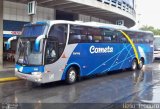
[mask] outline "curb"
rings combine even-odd
[[[4,78],[0,78],[0,83],[5,82],[13,81],[22,80],[20,78],[14,77],[8,77]]]

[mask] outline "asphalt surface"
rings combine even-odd
[[[72,85],[67,85],[63,82],[55,82],[39,86],[25,80],[8,82],[4,83],[0,83],[0,103],[2,103],[2,107],[11,106],[15,107],[17,106],[21,109],[28,109],[32,108],[36,109],[49,108],[53,109],[53,107],[58,108],[62,108],[67,109],[69,108],[80,109],[85,107],[93,109],[102,108],[102,109],[115,108],[120,109],[121,104],[121,108],[125,109],[128,105],[124,105],[123,103],[135,103],[137,107],[139,103],[147,104],[160,103],[160,60],[158,60],[152,64],[145,66],[143,70],[139,71],[131,71],[127,70],[112,72],[103,75],[84,78],[80,81]],[[160,109],[160,107],[156,109]],[[144,104],[143,107],[144,109]]]

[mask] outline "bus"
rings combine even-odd
[[[154,59],[159,59],[160,57],[160,36],[155,35],[154,38]]]
[[[35,22],[37,23],[26,24],[23,29],[21,36],[17,38],[18,41],[17,45],[16,56],[15,75],[20,78],[26,79],[33,82],[40,83],[47,83],[56,81],[65,80],[69,84],[75,83],[77,79],[81,77],[105,73],[111,71],[129,68],[133,70],[142,69],[143,65],[151,63],[153,59],[153,33],[123,28],[117,26],[102,24],[98,24],[86,23],[73,21],[53,20],[55,21]]]

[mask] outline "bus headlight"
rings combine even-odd
[[[18,72],[18,70],[19,69],[15,68],[15,72]]]
[[[40,72],[32,72],[32,75],[37,77],[40,78],[42,77],[42,73]]]

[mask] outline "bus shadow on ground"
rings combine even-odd
[[[118,70],[107,72],[102,73],[98,74],[94,74],[87,76],[79,78],[78,79],[76,83],[72,84],[68,84],[64,81],[66,80],[61,81],[57,81],[43,84],[33,83],[32,84],[33,87],[38,88],[49,88],[58,87],[70,85],[75,85],[82,82],[89,81],[95,79],[104,78],[105,77],[109,77],[115,75],[117,75],[123,73],[128,73],[132,70],[128,69],[124,69],[122,70]]]
[[[92,79],[97,78],[108,76],[118,75],[119,74],[129,72],[132,70],[128,69],[124,69],[122,70],[117,70],[106,72],[95,74],[94,74],[87,76],[81,78],[81,80],[88,80]]]

